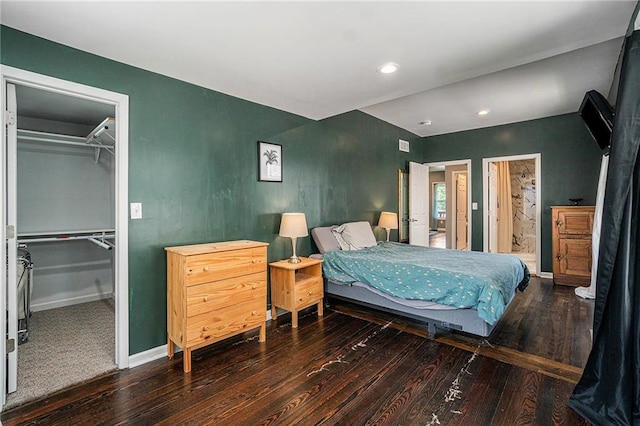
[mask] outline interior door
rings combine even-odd
[[[409,167],[409,243],[413,245],[429,246],[429,167],[418,163],[410,162]]]
[[[467,230],[468,222],[467,215],[468,217],[467,206],[467,178],[466,174],[458,173],[456,177],[456,250],[467,250]]]
[[[489,202],[488,205],[488,214],[489,242],[488,247],[490,253],[497,253],[498,229],[498,208],[497,185],[497,166],[493,161],[487,164],[489,168],[488,173],[489,186],[488,191]]]
[[[3,394],[15,392],[17,388],[17,340],[18,324],[17,301],[17,187],[17,106],[15,85],[8,83],[6,87],[6,117],[5,121],[6,127],[6,176],[5,199],[7,227],[8,231],[6,236],[7,252],[6,306],[7,319],[6,324],[7,347],[6,378],[7,390]]]

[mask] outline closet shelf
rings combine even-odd
[[[40,233],[32,233],[18,234],[18,242],[23,244],[45,242],[58,242],[74,240],[87,240],[105,249],[110,250],[115,246],[110,240],[115,238],[115,229],[106,229],[104,230],[82,231],[62,232]]]
[[[114,228],[108,228],[102,229],[79,230],[59,231],[53,231],[49,232],[43,231],[37,232],[23,233],[19,233],[18,236],[19,238],[24,237],[34,237],[61,236],[69,236],[82,235],[93,234],[112,233],[116,232]]]
[[[88,136],[82,137],[43,132],[28,130],[18,129],[17,134],[18,140],[29,142],[43,142],[93,148],[95,149],[94,159],[97,164],[101,151],[104,150],[115,156],[115,118],[108,117],[91,131]]]

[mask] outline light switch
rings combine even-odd
[[[472,202],[472,210],[478,210],[478,203],[476,202]]]
[[[142,217],[142,204],[140,203],[131,203],[130,206],[130,213],[131,219],[141,219]]]

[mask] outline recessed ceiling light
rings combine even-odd
[[[488,109],[484,109],[477,112],[478,117],[479,116],[485,116],[489,114],[490,110]]]
[[[428,126],[432,125],[432,120],[425,120],[423,121],[422,121],[418,124]]]
[[[400,67],[398,64],[390,62],[382,65],[378,68],[378,72],[385,74],[388,74],[396,72]]]

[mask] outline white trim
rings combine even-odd
[[[86,295],[55,300],[56,301],[44,302],[31,305],[31,310],[34,312],[42,311],[84,303],[92,302],[105,299],[109,299],[113,298],[113,293],[96,293],[94,294]]]
[[[426,163],[422,163],[430,168],[440,166],[445,166],[466,165],[468,174],[467,179],[468,207],[467,205],[468,217],[468,224],[467,247],[467,251],[472,251],[472,227],[473,221],[471,218],[473,213],[472,206],[472,194],[473,190],[472,179],[471,180],[472,172],[471,159],[464,159],[462,160],[456,160],[436,162]],[[430,179],[428,183],[430,184]]]
[[[488,191],[488,164],[494,162],[504,161],[535,160],[536,202],[536,268],[538,271],[541,267],[541,248],[542,242],[541,238],[542,206],[542,184],[541,161],[541,153],[535,153],[531,154],[527,154],[497,157],[482,158],[482,176],[483,198],[483,251],[488,253],[488,232],[489,234],[488,213],[489,196]]]
[[[116,168],[115,183],[116,189],[115,212],[116,248],[114,293],[115,291],[115,362],[120,369],[129,368],[129,334],[128,235],[128,155],[129,99],[127,95],[101,89],[23,70],[0,64],[0,73],[3,88],[9,82],[17,84],[111,105],[115,106],[115,116],[118,123],[117,130]],[[4,129],[5,119],[4,114],[0,114],[0,123]],[[4,293],[6,289],[4,283],[0,289],[0,293]],[[3,201],[6,196],[4,186],[2,190]],[[6,300],[0,299],[5,303],[1,306],[6,306]]]
[[[6,85],[3,81],[0,85],[0,117],[1,128],[0,145],[0,174],[2,183],[0,187],[1,196],[0,198],[0,308],[5,309],[7,305],[6,296],[6,284],[1,284],[6,282],[7,272],[7,267],[6,262],[7,256],[6,243],[7,239],[6,230],[8,223],[6,215],[6,186],[5,182],[6,170],[6,133],[5,128],[6,92]],[[0,381],[4,384],[0,386],[0,413],[6,403],[6,389],[4,383],[6,383],[7,369],[6,362],[2,361],[0,364]],[[6,336],[6,330],[7,326],[6,321],[0,321],[0,336]],[[0,354],[6,354],[6,340],[0,337]]]
[[[553,279],[553,273],[551,272],[539,272],[541,273],[537,273],[537,276],[541,278],[549,279]]]
[[[168,356],[167,351],[167,344],[166,344],[129,356],[128,361],[128,368],[132,368],[137,367],[142,365]],[[174,353],[181,351],[182,350],[176,347]]]

